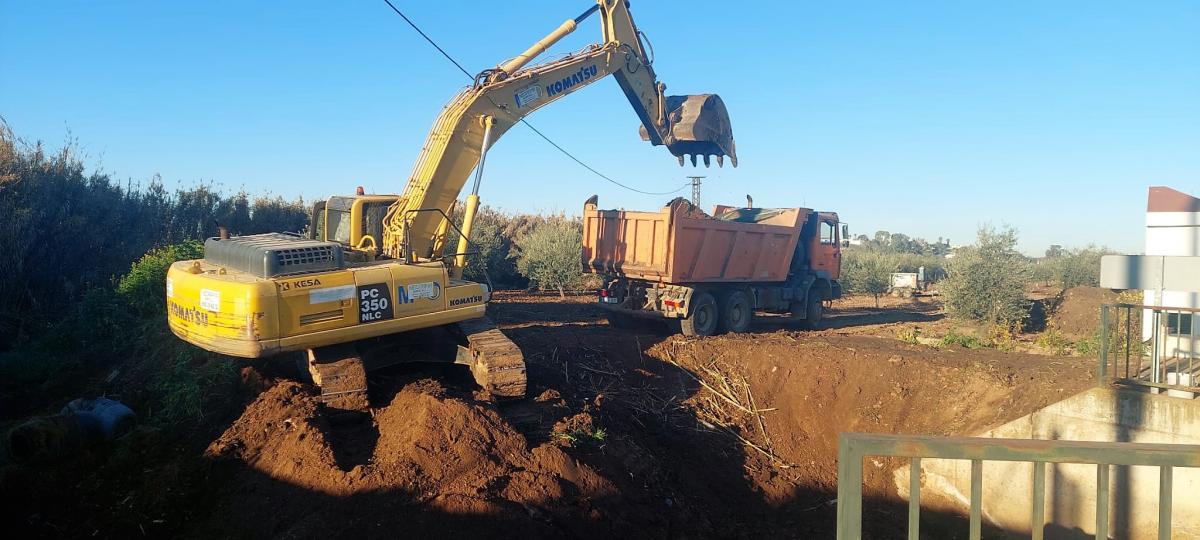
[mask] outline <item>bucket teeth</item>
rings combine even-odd
[[[711,156],[707,154],[703,155],[703,160],[706,168],[709,168],[711,164],[710,160]]]
[[[678,160],[679,166],[683,167],[685,163],[685,159],[683,155],[678,155],[680,156],[676,156]]]
[[[724,160],[724,156],[720,155],[716,155],[716,159],[718,166],[719,167],[723,168]]]
[[[693,167],[697,166],[697,158],[696,154],[691,154],[690,156],[690,160]]]

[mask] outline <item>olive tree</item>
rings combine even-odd
[[[565,296],[565,289],[577,289],[581,287],[582,279],[581,265],[582,239],[581,224],[577,221],[569,221],[562,218],[538,224],[517,243],[520,250],[517,261],[518,270],[529,278],[532,285],[544,290],[557,289],[561,296]]]
[[[998,230],[988,224],[979,228],[976,244],[958,250],[949,265],[948,274],[941,287],[947,309],[952,316],[1011,327],[1020,323],[1028,314],[1028,304],[1026,300],[1024,287],[1028,280],[1030,271],[1028,260],[1016,250],[1017,232],[1009,226]]]
[[[897,259],[894,255],[857,249],[845,251],[840,280],[847,291],[856,294],[868,294],[873,297],[877,308],[879,307],[879,298],[890,289],[890,274],[895,271],[897,266]]]

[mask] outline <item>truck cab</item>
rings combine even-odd
[[[840,278],[842,241],[838,215],[834,212],[818,212],[815,217],[815,224],[818,233],[811,236],[809,247],[811,257],[810,264],[811,270],[819,276],[831,280],[836,280]]]

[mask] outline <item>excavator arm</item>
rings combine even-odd
[[[694,166],[699,155],[707,165],[714,155],[720,166],[727,155],[736,167],[736,155],[728,113],[717,95],[665,96],[665,85],[657,80],[625,0],[597,0],[597,4],[576,18],[568,20],[517,57],[478,75],[474,84],[460,92],[440,113],[418,158],[406,188],[384,219],[383,253],[392,258],[416,261],[433,259],[441,250],[448,230],[447,215],[474,169],[476,173],[475,185],[468,199],[458,258],[455,264],[456,274],[461,272],[467,236],[478,204],[478,188],[487,148],[530,113],[609,75],[613,75],[641,121],[641,136],[655,145],[663,145],[682,162],[688,154]],[[598,11],[601,16],[604,41],[561,59],[525,68],[529,62],[575,29],[580,22]]]

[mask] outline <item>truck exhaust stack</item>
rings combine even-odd
[[[685,156],[689,156],[693,166],[697,166],[697,157],[701,156],[706,167],[710,166],[711,158],[715,155],[718,166],[723,166],[725,157],[729,156],[732,166],[737,167],[736,149],[732,133],[730,117],[721,98],[715,94],[697,94],[699,95],[666,96],[667,120],[670,126],[669,139],[665,141],[669,151],[678,158],[680,165],[684,164]],[[641,138],[647,141],[651,140],[644,126],[640,128]]]

